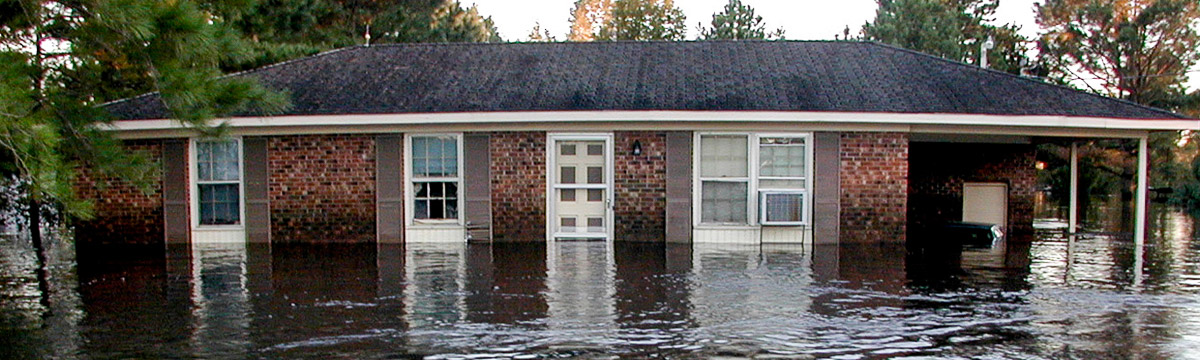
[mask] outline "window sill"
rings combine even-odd
[[[465,227],[461,224],[456,222],[446,222],[444,223],[412,223],[408,224],[408,227],[414,229],[456,229]]]
[[[193,231],[225,231],[244,230],[246,226],[242,225],[196,225],[193,229]]]

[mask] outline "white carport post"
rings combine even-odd
[[[1070,236],[1076,234],[1078,221],[1078,143],[1073,141],[1070,146],[1069,159],[1070,163],[1069,186],[1069,216],[1067,232]]]
[[[1148,144],[1148,134],[1138,138],[1137,186],[1135,195],[1135,199],[1134,244],[1134,264],[1133,268],[1134,276],[1134,286],[1140,288],[1143,276],[1142,271],[1145,239],[1147,232],[1147,206],[1146,197],[1147,193],[1149,153]]]

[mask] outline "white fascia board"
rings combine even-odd
[[[1131,119],[1088,117],[955,114],[858,113],[852,112],[725,111],[540,111],[536,112],[477,112],[355,115],[317,115],[231,118],[224,120],[231,128],[276,128],[327,126],[346,127],[396,125],[516,124],[545,123],[590,123],[594,124],[636,122],[727,122],[836,124],[925,125],[976,126],[1000,126],[1012,128],[1065,128],[1131,130],[1200,130],[1200,120],[1168,119]],[[135,131],[179,130],[187,128],[173,119],[115,121],[109,128],[118,132]],[[621,128],[616,124],[607,124],[614,128]]]

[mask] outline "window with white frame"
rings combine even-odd
[[[411,161],[411,180],[412,198],[410,210],[414,221],[421,222],[455,221],[459,218],[461,178],[460,171],[460,156],[459,152],[461,137],[457,135],[412,135],[409,142]]]
[[[701,222],[707,224],[748,224],[749,203],[748,199],[750,180],[749,170],[748,141],[746,135],[703,135],[700,139],[700,161],[699,165],[701,208]]]
[[[205,140],[195,142],[196,158],[196,172],[198,221],[200,225],[241,225],[241,143],[235,139],[229,140]]]
[[[758,137],[758,170],[757,185],[759,193],[759,223],[769,225],[800,225],[808,223],[805,212],[807,198],[806,194],[808,166],[807,161],[806,137],[780,137],[763,135]]]
[[[706,225],[748,225],[754,223],[766,225],[807,225],[807,196],[809,163],[806,135],[745,134],[700,134],[698,147],[698,176],[700,211],[700,223]]]

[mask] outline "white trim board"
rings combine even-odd
[[[1009,128],[1048,128],[1138,130],[1185,130],[1200,129],[1200,120],[1174,119],[1136,119],[1062,116],[1022,115],[940,114],[777,111],[532,111],[528,112],[479,112],[343,115],[309,115],[231,118],[224,121],[233,128],[274,128],[327,126],[339,128],[388,125],[406,125],[499,124],[590,123],[610,128],[621,128],[611,123],[662,122],[728,122],[832,124],[999,126]],[[108,128],[120,132],[166,130],[187,130],[186,126],[174,120],[155,119],[151,120],[128,120],[114,121]]]

